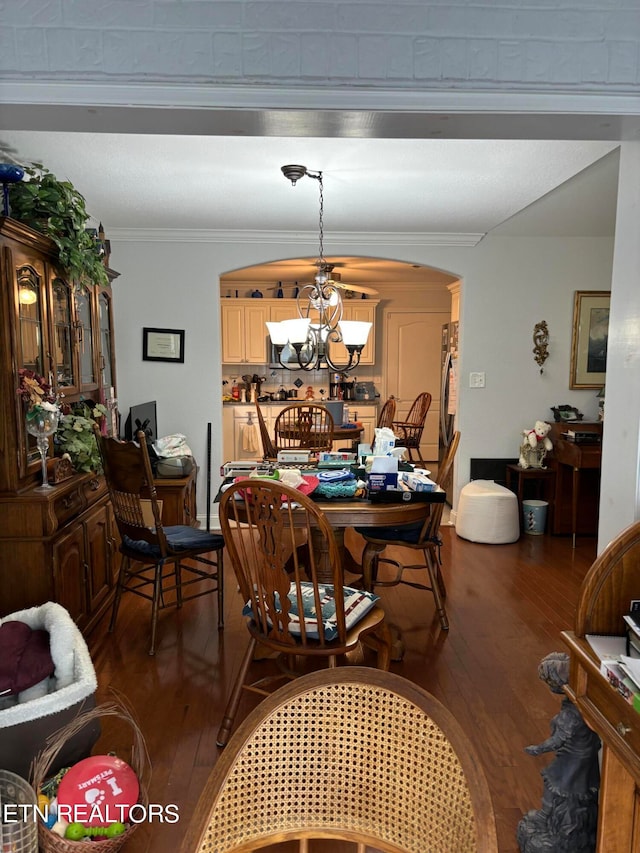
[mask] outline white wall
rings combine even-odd
[[[598,543],[600,551],[620,531],[640,518],[640,293],[638,277],[640,268],[640,141],[621,145],[615,250],[613,261],[612,292],[608,347],[601,491]]]
[[[397,247],[376,245],[376,255],[403,259],[444,269],[462,278],[460,371],[461,375],[459,426],[462,432],[455,497],[468,478],[470,457],[517,457],[521,430],[551,415],[548,407],[566,402],[576,406],[588,417],[597,414],[595,391],[568,391],[573,291],[609,289],[613,247],[611,240],[488,237],[474,248]],[[224,271],[259,262],[313,254],[314,247],[299,243],[290,246],[274,245],[116,242],[112,247],[113,266],[124,271],[114,286],[119,400],[124,415],[132,404],[156,398],[161,433],[184,432],[201,467],[198,491],[199,516],[205,516],[206,425],[213,423],[212,491],[215,495],[222,456],[222,423],[218,293],[218,278]],[[142,326],[186,329],[185,365],[168,365],[141,361]],[[542,377],[533,359],[533,326],[545,318],[550,328],[550,355]],[[485,390],[467,389],[470,370],[484,370],[487,380]],[[351,245],[349,254],[370,255],[370,246]]]

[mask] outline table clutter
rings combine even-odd
[[[316,453],[304,448],[280,449],[276,461],[241,460],[226,462],[220,470],[228,485],[232,482],[249,477],[280,479],[287,484],[315,497],[330,498],[348,498],[359,497],[388,502],[408,502],[421,499],[429,493],[429,501],[434,501],[432,493],[438,490],[437,484],[430,478],[430,471],[403,460],[404,448],[396,448],[393,432],[389,428],[376,429],[376,438],[373,446],[360,444],[357,451],[320,451]]]

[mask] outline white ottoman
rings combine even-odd
[[[518,500],[515,493],[491,480],[475,480],[463,487],[460,494],[456,519],[456,534],[460,537],[474,542],[492,544],[503,544],[515,542],[520,538],[520,526]]]

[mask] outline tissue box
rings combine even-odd
[[[323,451],[319,453],[318,462],[318,467],[342,467],[354,463],[356,458],[354,452],[347,452]]]
[[[403,472],[402,477],[402,481],[411,489],[418,492],[429,492],[433,491],[437,488],[436,483],[424,474],[413,472]]]
[[[389,490],[397,488],[398,480],[398,476],[397,472],[386,472],[382,473],[369,473],[367,483],[369,492],[377,492]]]

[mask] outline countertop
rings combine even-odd
[[[298,403],[302,404],[306,403],[321,404],[324,402],[338,402],[336,401],[327,401],[315,400],[307,401],[301,398],[290,398],[286,400],[271,401],[259,402],[260,407],[291,405]],[[357,400],[343,401],[351,408],[359,406],[373,406],[377,408],[379,399],[373,400]],[[233,401],[223,401],[223,406],[228,406],[232,407],[241,406],[251,406],[256,405],[249,402]]]

